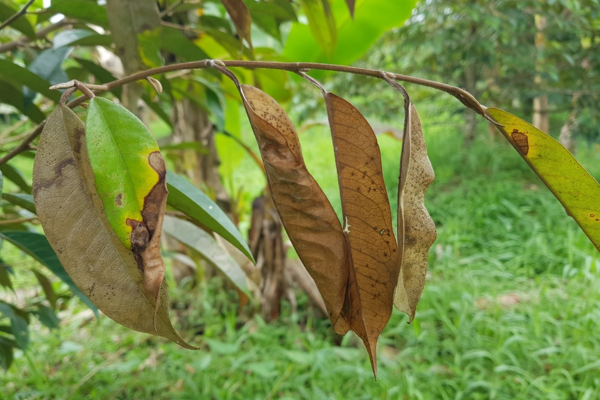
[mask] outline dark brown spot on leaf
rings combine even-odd
[[[514,129],[511,135],[512,138],[519,148],[524,155],[527,155],[529,150],[528,136],[520,132],[516,129]]]

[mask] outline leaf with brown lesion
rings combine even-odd
[[[398,266],[396,262],[397,247],[392,225],[391,210],[383,177],[381,155],[375,134],[369,123],[352,104],[332,93],[324,93],[333,140],[344,222],[344,234],[349,248],[349,282],[346,301],[343,310],[343,314],[349,322],[351,329],[359,335],[366,345],[375,375],[376,373],[376,351],[377,339],[389,320],[392,311],[394,290],[398,277]]]
[[[286,113],[274,99],[259,89],[242,84],[239,88],[262,155],[271,194],[283,224],[301,260],[314,280],[322,295],[330,318],[337,333],[344,334],[348,329],[348,324],[340,315],[345,300],[348,277],[348,255],[342,227],[329,201],[317,183],[307,170],[301,151],[300,143],[294,127]]]
[[[60,105],[50,116],[42,133],[34,165],[33,177],[35,205],[47,238],[65,269],[77,285],[99,309],[116,322],[135,330],[165,337],[187,348],[195,349],[180,338],[171,324],[168,313],[168,289],[166,282],[161,284],[157,293],[151,293],[145,289],[144,277],[140,272],[133,253],[126,248],[114,232],[105,214],[103,204],[94,186],[94,176],[87,151],[84,124],[68,107]],[[160,241],[160,234],[155,232],[146,251],[154,241]],[[155,226],[156,231],[160,231],[160,217]],[[157,310],[157,296],[160,301]]]
[[[435,225],[424,204],[427,187],[433,182],[435,176],[428,156],[420,120],[415,106],[411,104],[406,110],[408,114],[405,120],[405,130],[402,149],[400,175],[398,193],[398,257],[397,262],[400,267],[400,275],[394,298],[394,305],[409,316],[409,323],[414,319],[417,306],[424,288],[428,263],[428,253],[430,248],[437,236]]]

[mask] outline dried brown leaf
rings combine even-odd
[[[346,0],[346,3],[349,10],[349,12],[352,18],[354,18],[355,2],[355,0]]]
[[[382,172],[381,154],[374,131],[359,111],[347,101],[331,93],[326,93],[325,97],[330,125],[332,133],[345,226],[344,233],[350,252],[349,282],[346,302],[343,309],[343,314],[350,323],[350,327],[365,343],[376,376],[376,353],[377,339],[389,320],[393,307],[393,297],[398,275],[396,240],[393,231],[390,207]]]
[[[246,40],[248,45],[252,50],[251,33],[251,16],[247,7],[242,0],[220,0],[226,9],[234,24],[237,32],[240,37],[240,43],[242,38]]]
[[[398,264],[401,268],[397,287],[394,299],[394,305],[409,316],[409,323],[414,319],[418,302],[424,289],[428,260],[428,251],[437,237],[435,226],[424,204],[427,187],[434,181],[434,172],[427,154],[426,146],[419,117],[416,108],[411,104],[403,141],[398,196]]]
[[[48,119],[40,140],[34,166],[33,176],[34,198],[38,215],[48,239],[65,269],[77,285],[99,309],[116,322],[135,330],[161,336],[171,340],[186,348],[195,349],[181,339],[172,326],[168,314],[168,288],[165,282],[159,287],[160,307],[156,310],[157,296],[144,289],[144,279],[132,252],[126,249],[114,233],[103,211],[102,202],[96,192],[93,173],[86,148],[84,123],[66,106],[58,106]],[[161,219],[160,214],[154,229],[160,230],[159,224]]]
[[[286,113],[273,98],[256,88],[243,84],[240,89],[245,106],[259,146],[272,197],[283,224],[300,258],[317,285],[327,308],[329,316],[337,332],[344,335],[348,329],[348,324],[340,316],[345,297],[348,278],[347,250],[341,225],[329,201],[307,169],[302,156],[300,144],[295,129]]]

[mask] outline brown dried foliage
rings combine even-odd
[[[166,284],[162,284],[157,293],[150,293],[144,286],[144,279],[132,252],[125,248],[112,230],[104,213],[101,201],[96,192],[93,173],[87,153],[84,124],[68,107],[59,105],[48,119],[40,140],[33,170],[34,199],[38,215],[48,239],[65,269],[77,285],[99,309],[116,322],[135,330],[165,337],[187,348],[195,349],[181,339],[172,326],[168,314],[168,289]],[[159,240],[161,235],[155,234],[150,241]]]
[[[420,120],[416,108],[411,104],[403,141],[398,198],[398,258],[397,262],[401,269],[394,299],[394,305],[409,316],[409,323],[414,319],[417,305],[424,288],[428,263],[428,253],[430,248],[437,236],[435,226],[424,204],[427,187],[434,181],[434,172],[428,157]]]
[[[330,318],[338,333],[342,334],[348,331],[347,323],[340,318],[341,310],[344,302],[348,277],[346,245],[341,225],[328,199],[308,171],[304,162],[297,134],[289,118],[279,104],[265,93],[251,86],[243,85],[240,88],[247,112],[257,140],[265,168],[271,194],[283,224],[300,258],[317,285],[322,295]]]
[[[240,43],[242,38],[246,40],[249,47],[252,49],[251,36],[251,24],[252,20],[248,8],[242,0],[220,0],[226,9],[234,24],[239,37],[240,37]]]
[[[326,93],[325,98],[333,141],[345,225],[344,234],[350,251],[348,264],[349,270],[349,282],[346,301],[343,308],[343,314],[349,322],[351,329],[359,335],[367,347],[375,375],[376,373],[376,351],[377,339],[389,320],[392,311],[394,290],[398,277],[398,266],[396,262],[396,241],[393,231],[390,206],[382,172],[381,156],[375,133],[367,121],[357,109],[345,100],[331,93]]]

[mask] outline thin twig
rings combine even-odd
[[[29,120],[25,118],[20,120],[8,128],[0,134],[0,140],[2,140],[8,136],[17,129],[23,125]]]
[[[50,33],[66,25],[72,24],[74,22],[65,18],[64,19],[54,24],[48,26],[40,30],[35,33],[36,38],[32,39],[26,36],[20,38],[10,42],[0,45],[0,53],[8,52],[26,44],[32,41],[32,40],[44,38]]]
[[[179,63],[142,71],[102,85],[102,89],[94,90],[93,94],[97,95],[136,81],[145,79],[150,76],[175,71],[206,68],[212,67],[234,80],[239,87],[239,83],[231,71],[224,67],[240,67],[252,69],[258,68],[282,70],[297,73],[304,72],[312,69],[356,74],[381,78],[383,72],[378,70],[330,64],[312,63],[294,63],[240,60],[230,60],[226,61],[216,60],[202,60],[193,62]],[[484,107],[469,93],[461,88],[430,80],[395,73],[385,72],[386,76],[390,79],[412,83],[433,88],[447,93],[458,99],[463,104],[489,120]],[[18,154],[28,149],[30,144],[42,131],[45,120],[23,142],[9,153],[0,159],[0,166]],[[84,95],[77,98],[68,103],[66,107],[73,108],[83,103],[88,97]]]
[[[35,217],[23,218],[19,219],[5,220],[0,221],[0,225],[8,225],[22,223],[29,222],[35,220],[39,219],[38,218],[36,215]]]
[[[160,18],[164,17],[165,15],[170,16],[171,16],[175,8],[184,2],[182,0],[178,0],[169,6],[159,14]]]
[[[4,164],[17,155],[25,151],[29,150],[29,146],[32,141],[40,135],[45,125],[45,120],[33,130],[25,140],[3,157],[0,160],[0,165]]]
[[[324,98],[326,97],[327,93],[326,89],[321,85],[322,84],[312,77],[308,75],[304,72],[300,71],[296,73],[301,76],[304,79],[318,88],[319,88]]]
[[[24,132],[15,136],[13,136],[6,138],[4,136],[1,138],[0,139],[0,146],[2,146],[8,143],[18,141],[28,136],[29,134],[28,132]]]
[[[12,23],[14,21],[24,14],[29,7],[33,4],[35,0],[29,0],[22,9],[12,16],[0,24],[0,30],[1,30]]]

